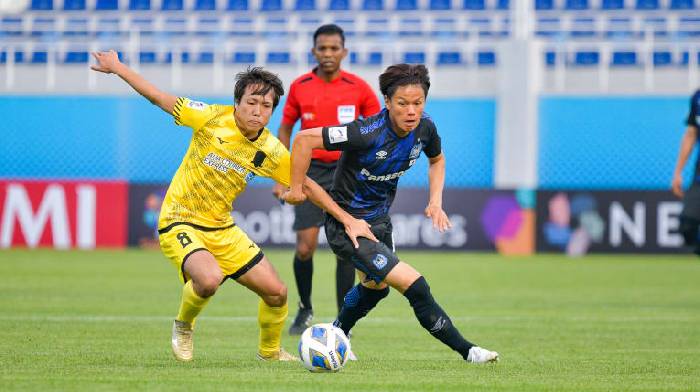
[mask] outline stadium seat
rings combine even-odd
[[[477,62],[476,60],[477,65],[482,66],[492,66],[496,65],[496,57],[495,52],[489,51],[479,51],[477,54]]]
[[[396,4],[395,9],[398,10],[416,10],[418,9],[417,0],[396,0]]]
[[[383,0],[363,0],[362,5],[362,10],[369,11],[385,10],[384,9],[384,7]]]
[[[139,54],[139,62],[142,64],[153,64],[157,62],[157,55],[155,51],[140,51]]]
[[[556,65],[556,52],[552,51],[546,51],[545,54],[545,65],[549,67]]]
[[[432,10],[450,10],[452,7],[451,0],[430,0],[429,7]]]
[[[506,10],[510,9],[510,0],[497,0],[496,7],[496,9],[501,10]]]
[[[424,52],[413,51],[411,52],[405,52],[403,55],[403,61],[404,63],[413,64],[424,64],[426,59],[426,56]]]
[[[254,64],[256,61],[256,53],[254,52],[235,52],[232,57],[231,61],[232,63],[241,64]]]
[[[620,10],[625,8],[625,4],[624,0],[602,0],[601,7],[601,9],[606,10]]]
[[[353,51],[349,53],[349,57],[351,65],[352,64],[357,64],[358,62],[358,53],[354,51]]]
[[[89,56],[87,51],[67,51],[63,59],[63,62],[69,64],[83,64],[88,62]]]
[[[267,53],[266,59],[266,63],[271,64],[291,64],[291,54],[286,51],[271,51]]]
[[[0,20],[0,36],[18,36],[23,34],[22,18],[14,17],[5,17]]]
[[[196,0],[194,4],[194,5],[193,9],[197,11],[207,11],[216,10],[216,0]]]
[[[569,10],[585,10],[589,8],[588,0],[566,0],[564,9]]]
[[[485,0],[463,0],[462,7],[462,9],[469,10],[484,10],[485,8]]]
[[[151,1],[149,0],[129,0],[129,7],[128,9],[133,11],[144,10],[151,10]]]
[[[610,64],[612,66],[633,66],[638,65],[637,60],[637,53],[633,51],[614,51],[612,54],[612,58]]]
[[[599,64],[599,59],[600,55],[599,52],[593,51],[577,51],[574,55],[574,60],[573,64],[577,66],[590,66]]]
[[[114,10],[118,10],[119,2],[118,0],[96,0],[95,10],[99,10],[103,11]]]
[[[185,51],[180,53],[180,62],[184,64],[190,63],[190,53]],[[163,61],[164,63],[168,64],[172,63],[173,57],[173,53],[171,52],[166,52],[164,56]]]
[[[690,57],[689,52],[685,51],[681,53],[681,56],[680,65],[684,65],[684,66],[689,64]],[[696,64],[700,64],[700,52],[696,52],[696,59],[695,57]]]
[[[700,36],[700,17],[680,17],[678,23],[678,35],[686,37],[696,37]]]
[[[64,0],[63,5],[63,10],[70,11],[76,10],[77,11],[82,10],[86,10],[86,0]]]
[[[659,8],[659,4],[658,0],[636,0],[636,6],[635,8],[639,10],[658,10]]]
[[[48,53],[45,51],[34,51],[32,54],[30,62],[34,64],[43,64],[47,63],[48,57]]]
[[[248,0],[228,0],[227,7],[225,8],[229,11],[247,11],[249,7]]]
[[[554,9],[554,0],[535,0],[535,9],[538,10],[550,10]]]
[[[202,51],[197,54],[195,61],[200,64],[212,64],[214,61],[215,56],[214,52],[208,51]]]
[[[685,10],[694,9],[695,7],[694,0],[671,0],[670,6],[669,8],[673,10]]]
[[[262,0],[261,4],[260,11],[280,11],[283,9],[281,0]]]
[[[31,10],[36,11],[53,10],[53,0],[32,0],[30,8]]]
[[[328,10],[333,11],[345,11],[350,9],[350,1],[348,0],[330,0],[328,8]]]
[[[14,54],[13,59],[14,63],[23,63],[24,61],[24,53],[20,51],[15,51]],[[7,51],[4,50],[0,52],[0,64],[3,64],[7,62],[8,58],[7,53],[8,55]]]
[[[661,66],[669,66],[673,64],[673,62],[672,53],[668,51],[655,51],[653,54],[653,65],[658,67]]]
[[[367,62],[366,60],[367,65],[382,65],[383,61],[383,53],[381,52],[369,52],[367,56]]]
[[[312,11],[316,10],[316,7],[315,0],[296,0],[295,3],[295,11]]]
[[[162,0],[161,6],[161,10],[166,11],[172,11],[183,10],[183,0]]]
[[[437,57],[437,65],[457,65],[462,64],[462,57],[460,52],[454,51],[446,51],[444,52],[438,52]]]

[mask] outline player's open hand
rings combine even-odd
[[[682,198],[684,194],[682,187],[682,176],[679,174],[675,174],[672,181],[672,190],[673,194],[680,198]]]
[[[352,242],[355,248],[359,248],[358,237],[363,237],[375,242],[380,242],[374,235],[371,230],[371,225],[364,220],[351,218],[346,222],[344,222],[345,230],[346,233]]]
[[[452,225],[443,209],[441,207],[434,205],[428,205],[424,212],[426,217],[430,218],[432,220],[433,226],[435,229],[442,233],[450,229]]]
[[[122,64],[120,61],[117,53],[113,50],[105,52],[92,52],[93,57],[96,59],[97,63],[96,65],[91,65],[90,69],[100,72],[109,74],[112,73],[116,73],[118,68]]]
[[[281,195],[280,199],[289,204],[296,205],[303,203],[307,198],[303,191],[297,190],[289,189]]]

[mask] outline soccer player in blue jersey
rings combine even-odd
[[[680,226],[679,230],[683,236],[686,245],[694,247],[693,253],[700,255],[700,243],[699,239],[700,217],[700,157],[696,163],[693,178],[691,185],[686,192],[683,192],[682,185],[682,171],[688,159],[698,140],[698,131],[700,128],[700,90],[697,90],[691,98],[689,114],[686,123],[687,127],[681,143],[676,166],[674,172],[672,183],[672,191],[677,196],[683,198],[683,208],[680,217]]]
[[[442,207],[442,195],[445,173],[445,160],[441,150],[441,140],[434,123],[423,111],[430,83],[426,66],[399,64],[388,67],[379,78],[380,89],[385,101],[385,108],[379,114],[343,125],[310,129],[300,132],[295,138],[292,151],[292,168],[290,190],[282,196],[288,203],[299,203],[305,199],[302,186],[314,147],[344,151],[336,169],[331,195],[337,204],[356,218],[366,220],[379,242],[359,238],[357,247],[350,240],[341,224],[331,216],[326,216],[325,229],[329,245],[338,256],[352,260],[363,280],[345,296],[344,304],[334,324],[346,333],[382,299],[388,295],[390,286],[402,293],[408,300],[420,324],[435,337],[460,354],[468,362],[481,363],[498,361],[498,353],[480,347],[464,339],[445,312],[435,301],[425,278],[409,264],[399,260],[393,250],[392,227],[388,213],[396,192],[399,177],[412,167],[422,151],[429,158],[429,201],[424,213],[432,220],[434,228],[442,232],[450,228],[451,224]]]

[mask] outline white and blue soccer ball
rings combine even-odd
[[[336,327],[328,323],[314,325],[306,329],[301,336],[299,344],[299,355],[305,368],[312,372],[336,372],[342,369],[348,360],[350,349],[350,344],[349,340],[341,329]]]

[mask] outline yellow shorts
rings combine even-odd
[[[189,255],[200,250],[207,250],[214,256],[225,278],[237,279],[255,265],[263,258],[263,254],[258,245],[248,238],[245,232],[235,225],[226,228],[216,229],[207,228],[188,223],[178,223],[159,230],[159,239],[161,248],[164,254],[178,269],[181,280],[185,283],[188,278],[184,273],[184,265]]]

